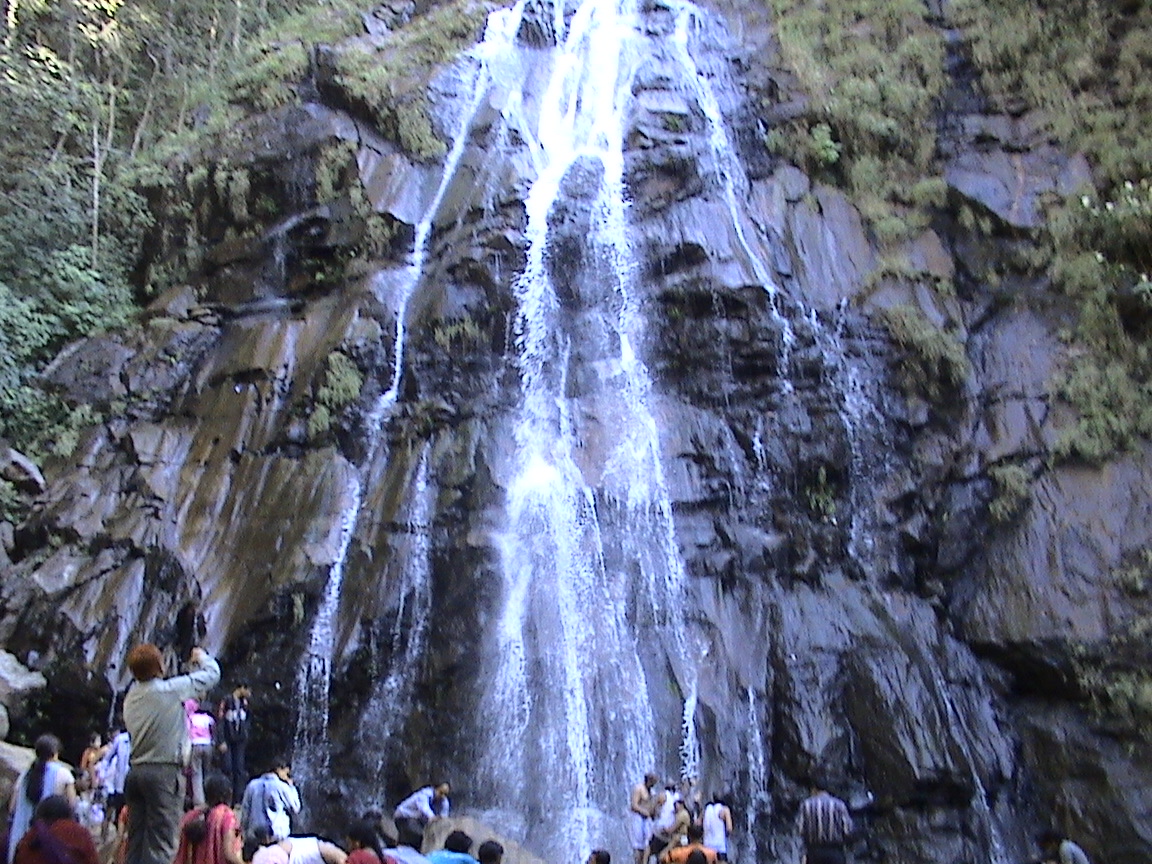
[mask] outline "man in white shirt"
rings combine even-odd
[[[399,845],[418,849],[422,846],[424,830],[428,824],[438,818],[445,818],[449,815],[450,805],[450,783],[442,782],[434,787],[428,786],[421,788],[403,800],[395,809],[393,816],[399,835]]]

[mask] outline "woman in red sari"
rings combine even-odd
[[[189,811],[181,822],[179,844],[173,864],[242,864],[240,826],[231,807],[232,790],[230,781],[220,775],[212,775],[205,783],[206,805]]]

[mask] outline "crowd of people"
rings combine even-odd
[[[249,781],[246,761],[250,691],[240,684],[220,702],[214,714],[203,707],[203,700],[220,679],[219,663],[199,646],[192,649],[185,674],[164,678],[164,657],[156,646],[143,643],[130,651],[126,662],[134,680],[123,702],[123,721],[105,744],[95,735],[80,757],[78,778],[60,759],[61,741],[47,733],[36,740],[32,765],[18,776],[9,801],[7,864],[99,864],[95,838],[108,839],[110,828],[115,832],[114,864],[501,864],[505,849],[493,839],[479,844],[473,857],[474,839],[461,830],[448,833],[442,848],[424,856],[420,851],[429,823],[449,817],[451,786],[445,782],[420,788],[400,802],[392,813],[395,835],[380,812],[369,812],[347,827],[342,844],[294,833],[292,821],[302,808],[288,758],[276,757],[265,772]],[[628,831],[637,864],[715,864],[727,861],[734,820],[724,798],[713,797],[705,804],[693,779],[661,785],[651,772],[631,790]],[[815,784],[797,812],[797,827],[804,846],[804,864],[845,864],[855,827],[846,803]],[[1040,836],[1044,864],[1091,864],[1079,845],[1051,831]],[[585,864],[612,864],[609,852],[596,848]],[[226,773],[212,770],[218,752]]]

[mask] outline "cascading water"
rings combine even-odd
[[[764,817],[771,813],[771,798],[765,742],[761,728],[761,710],[753,688],[747,687],[747,764],[750,805],[744,808],[744,825],[739,847],[731,857],[735,860],[759,861],[758,827],[765,822]]]
[[[546,65],[543,89],[524,90],[534,76],[520,75],[521,88],[496,93],[507,130],[502,139],[524,141],[537,171],[526,198],[527,265],[515,283],[521,399],[514,420],[504,529],[499,537],[504,600],[487,663],[490,683],[483,780],[489,791],[489,815],[550,860],[561,860],[594,844],[622,848],[627,791],[645,772],[678,751],[678,770],[695,773],[699,756],[694,717],[696,661],[682,611],[684,571],[674,533],[655,420],[647,404],[651,381],[632,346],[645,325],[628,290],[636,260],[629,245],[623,178],[623,129],[640,38],[635,10],[614,0],[584,0],[567,19],[561,7],[554,9],[558,46],[544,59],[512,42],[521,8],[495,14],[504,24],[488,31],[508,34],[503,63],[511,67]],[[565,257],[566,238],[554,221],[557,213],[582,214],[579,261]],[[589,411],[608,421],[599,430],[602,461],[591,468],[583,419]],[[668,685],[676,691],[676,720],[655,710]],[[670,738],[677,742],[670,754],[662,744]]]
[[[738,205],[738,186],[746,186],[746,180],[733,146],[712,83],[701,72],[691,51],[691,40],[701,21],[701,11],[694,3],[678,2],[671,5],[676,15],[676,24],[672,44],[683,71],[686,88],[695,98],[706,119],[713,158],[720,176],[725,203],[729,212],[732,228],[740,249],[759,284],[768,292],[772,300],[773,317],[782,330],[784,354],[780,368],[786,368],[790,349],[795,340],[790,322],[780,308],[779,288],[765,263],[767,249],[756,250],[745,227],[742,209]],[[787,391],[792,385],[786,376],[781,384]]]
[[[403,543],[394,560],[398,562],[395,582],[385,587],[397,597],[397,606],[388,635],[391,659],[387,671],[374,685],[372,694],[363,713],[366,718],[359,731],[361,747],[376,750],[393,745],[399,726],[411,703],[415,676],[427,644],[432,600],[430,564],[432,519],[435,489],[428,481],[430,445],[426,444],[418,461],[412,487],[410,510],[401,525]],[[388,763],[386,748],[378,762],[381,772]],[[376,788],[384,789],[386,777],[377,776]]]
[[[486,65],[481,54],[472,68],[473,77],[467,89],[473,96],[462,114],[459,128],[444,165],[440,182],[420,221],[415,225],[413,250],[406,267],[399,274],[381,272],[373,282],[379,300],[397,309],[390,386],[379,396],[364,424],[369,437],[366,457],[359,473],[351,478],[350,504],[342,515],[339,544],[309,636],[307,652],[297,680],[297,693],[301,696],[294,743],[294,761],[297,774],[306,781],[320,775],[328,766],[329,753],[328,734],[329,701],[333,656],[336,646],[335,622],[340,602],[348,551],[360,520],[365,487],[378,460],[387,462],[388,453],[380,453],[386,427],[394,412],[403,376],[407,309],[423,273],[433,222],[459,165],[469,131],[487,81]]]

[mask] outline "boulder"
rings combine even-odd
[[[0,742],[0,801],[8,802],[14,784],[19,775],[31,765],[35,758],[34,750],[5,742]]]
[[[10,708],[18,706],[29,694],[46,686],[48,682],[41,673],[29,670],[12,653],[0,650],[0,705]]]
[[[19,489],[30,494],[40,494],[46,489],[46,481],[40,470],[32,460],[18,451],[11,447],[3,446],[0,450],[0,477],[11,483]]]
[[[474,840],[471,852],[474,857],[480,845],[489,840],[496,840],[504,847],[503,864],[543,864],[542,860],[534,856],[523,848],[515,841],[499,834],[488,825],[475,818],[469,817],[453,817],[434,821],[426,828],[423,847],[425,854],[434,850],[442,849],[445,838],[454,831],[462,831],[470,836]],[[592,850],[577,850],[576,854],[583,858],[583,854]]]

